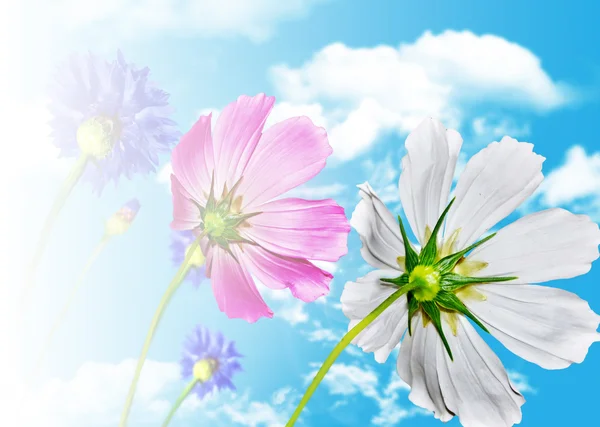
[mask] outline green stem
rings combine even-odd
[[[170,422],[178,409],[193,389],[200,381],[194,378],[186,387],[177,399],[162,425],[162,427],[167,427]]]
[[[76,281],[72,287],[66,302],[54,323],[40,353],[36,364],[34,368],[34,377],[36,377],[47,351],[54,336],[57,331],[83,283],[91,267],[110,239],[110,235],[104,235],[86,262]]]
[[[163,314],[172,297],[177,290],[187,274],[191,267],[189,262],[199,244],[200,237],[191,245],[184,260],[163,296],[155,313],[144,343],[128,393],[124,409],[122,413],[119,426],[124,427],[127,425],[127,421],[134,397],[138,381],[153,338]]]
[[[290,427],[294,425],[306,405],[332,365],[342,352],[352,341],[355,337],[359,334],[393,303],[399,298],[416,287],[414,284],[407,284],[392,294],[354,327],[349,331],[345,335],[328,356],[311,383],[307,389],[299,404],[285,427]]]
[[[50,211],[46,219],[41,233],[32,259],[26,273],[26,278],[21,298],[21,307],[24,307],[30,292],[34,285],[36,272],[48,242],[50,234],[58,216],[71,192],[83,174],[89,159],[86,155],[81,155],[76,162],[68,176],[63,183],[54,201]]]

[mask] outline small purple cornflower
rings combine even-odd
[[[133,174],[155,172],[159,162],[158,153],[169,151],[180,135],[173,120],[168,117],[173,111],[168,104],[169,95],[148,81],[149,69],[145,67],[140,69],[127,63],[119,50],[115,61],[108,62],[93,55],[73,55],[57,71],[55,80],[50,89],[51,135],[62,156],[71,157],[86,156],[91,162],[85,170],[84,178],[92,183],[98,195],[110,179],[117,183],[121,174],[130,179]]]
[[[187,230],[183,231],[172,231],[172,242],[170,246],[172,253],[172,261],[176,266],[180,266],[185,259],[187,252],[192,244],[198,237],[194,235],[192,230]],[[190,267],[186,277],[188,279],[192,282],[193,286],[198,287],[206,279],[205,258],[199,246],[197,247],[193,255],[190,259],[188,264]]]
[[[226,342],[221,332],[214,334],[202,326],[197,326],[194,331],[188,338],[184,346],[184,350],[181,362],[183,378],[187,380],[192,379],[196,381],[193,391],[198,397],[202,398],[213,391],[227,389],[235,391],[235,387],[231,380],[234,373],[243,370],[238,360],[242,355],[237,352],[233,341]]]
[[[126,232],[135,218],[140,208],[140,202],[136,199],[132,199],[125,204],[106,221],[105,230],[107,235],[119,235]]]

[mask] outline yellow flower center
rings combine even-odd
[[[119,136],[119,130],[116,121],[110,118],[102,116],[96,116],[87,120],[79,126],[76,136],[77,142],[83,153],[98,160],[106,158],[112,151]]]
[[[209,357],[208,359],[203,359],[196,362],[193,367],[193,377],[197,380],[201,382],[205,382],[209,380],[216,371],[218,367],[218,361]]]

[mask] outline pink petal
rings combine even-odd
[[[344,209],[331,199],[312,201],[295,198],[286,198],[267,203],[258,208],[262,213],[248,220],[251,227],[245,231],[248,237],[268,250],[279,255],[313,260],[336,261],[347,252],[347,237],[350,230],[350,226],[344,212]]]
[[[305,259],[282,257],[275,255],[260,247],[247,245],[244,249],[246,264],[253,275],[262,283],[271,289],[280,289],[289,288],[294,297],[306,302],[311,302],[324,295],[329,293],[329,284],[333,278],[331,274],[317,267]]]
[[[171,177],[171,186],[173,205],[173,220],[171,223],[171,227],[176,230],[188,230],[197,227],[200,223],[200,213],[198,207],[191,201],[192,197],[189,192],[185,189],[176,176],[172,174]]]
[[[243,205],[245,209],[267,202],[293,188],[304,183],[319,173],[326,164],[326,158],[332,153],[332,149],[328,143],[326,131],[322,128],[315,126],[308,117],[294,117],[274,125],[265,132],[260,140],[244,174],[243,180],[240,188],[240,194],[244,194]]]
[[[212,141],[211,132],[211,114],[205,116],[201,116],[188,132],[182,137],[180,142],[174,149],[172,155],[172,162],[173,172],[182,186],[193,199],[203,205],[206,200],[205,193],[209,192],[214,166]]]
[[[264,316],[270,318],[274,315],[260,295],[249,273],[228,253],[219,247],[214,247],[209,252],[210,274],[213,292],[220,310],[230,318],[240,318],[252,323]],[[232,249],[238,259],[245,255],[234,246]]]
[[[215,170],[215,191],[217,195],[221,193],[224,184],[231,188],[243,174],[260,138],[266,120],[275,102],[275,97],[269,97],[264,94],[259,94],[253,97],[243,95],[225,107],[217,121],[214,134]]]

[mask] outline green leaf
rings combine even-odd
[[[422,301],[421,306],[423,310],[429,317],[436,328],[439,334],[451,360],[453,361],[453,356],[448,342],[443,331],[441,320],[441,315],[438,305],[433,301]]]
[[[487,329],[468,309],[464,304],[454,293],[445,291],[441,291],[436,295],[435,302],[440,306],[448,310],[458,312],[466,316],[470,319],[474,321],[478,326],[486,332],[489,333]]]
[[[471,245],[465,249],[454,254],[445,257],[436,263],[435,267],[441,274],[445,274],[451,271],[456,265],[461,258],[466,254],[472,250],[486,242],[492,238],[497,234],[494,233]]]
[[[403,239],[405,251],[405,264],[407,272],[408,273],[412,272],[413,268],[418,265],[419,257],[415,250],[413,248],[408,238],[402,221],[400,215],[398,215],[398,219],[401,233]]]
[[[409,293],[407,294],[408,316],[408,331],[409,335],[412,335],[412,323],[411,321],[414,315],[419,308],[419,304],[417,299],[411,294],[413,293]]]
[[[453,198],[442,213],[435,226],[428,241],[421,251],[419,263],[422,265],[432,265],[437,255],[437,237],[440,229],[443,224],[444,220],[455,200],[455,198]]]
[[[441,286],[443,290],[450,291],[454,291],[463,287],[473,284],[493,283],[509,281],[517,279],[517,277],[471,277],[463,276],[453,273],[448,273],[443,275],[440,281]]]

